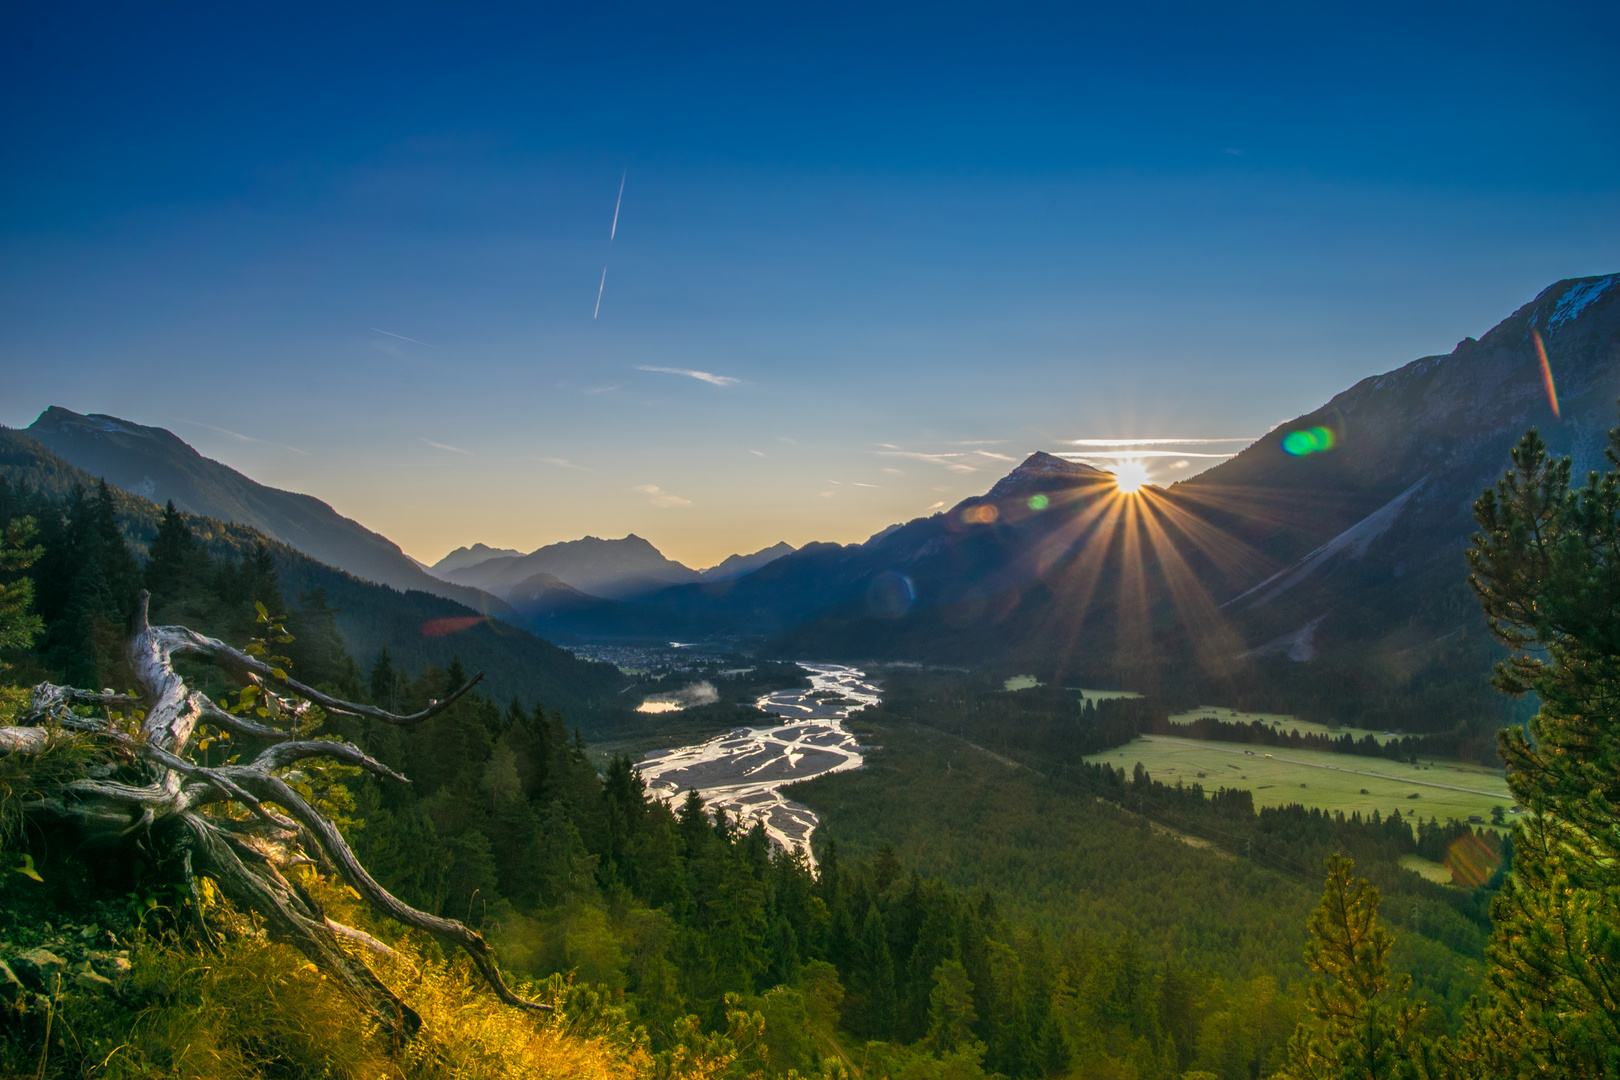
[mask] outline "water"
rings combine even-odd
[[[755,705],[788,721],[778,726],[739,728],[703,743],[648,755],[638,766],[652,796],[668,801],[678,801],[688,790],[697,789],[712,812],[725,811],[747,829],[759,821],[772,841],[787,850],[798,849],[810,856],[809,840],[818,820],[813,811],[784,797],[779,788],[820,775],[857,768],[862,764],[861,746],[843,724],[852,710],[879,702],[880,694],[861,671],[840,665],[800,663],[813,684],[809,690],[779,691],[760,698]],[[839,697],[816,697],[834,691]]]

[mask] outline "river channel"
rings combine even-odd
[[[880,691],[858,670],[842,665],[800,663],[812,682],[810,689],[772,692],[756,701],[757,708],[783,718],[783,724],[741,728],[699,744],[648,754],[638,766],[652,796],[675,803],[689,790],[698,790],[711,812],[725,811],[746,830],[758,821],[772,840],[786,850],[799,849],[810,855],[809,840],[818,820],[814,812],[782,795],[780,788],[820,775],[857,768],[862,764],[862,748],[844,723],[851,711],[880,701]]]

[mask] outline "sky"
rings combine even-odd
[[[517,6],[110,3],[10,3],[0,14],[0,424],[23,428],[50,404],[163,427],[260,482],[316,495],[428,562],[471,542],[528,550],[557,540],[636,533],[694,567],[781,541],[851,541],[984,490],[1029,452],[1104,453],[1078,440],[1182,439],[1146,461],[1156,483],[1185,478],[1362,379],[1478,336],[1557,279],[1620,271],[1620,9],[1612,4],[536,4]]]

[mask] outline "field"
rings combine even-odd
[[[1087,758],[1130,770],[1139,761],[1155,779],[1168,783],[1202,784],[1207,791],[1222,787],[1252,790],[1257,806],[1278,806],[1294,803],[1331,810],[1389,813],[1393,809],[1441,820],[1478,816],[1487,822],[1493,806],[1512,807],[1512,799],[1501,771],[1437,759],[1414,766],[1379,758],[1143,735],[1127,745]]]
[[[1241,711],[1222,706],[1201,706],[1196,709],[1168,717],[1170,723],[1189,724],[1199,719],[1209,717],[1229,723],[1248,725],[1257,720],[1284,733],[1314,734],[1338,737],[1349,733],[1357,743],[1370,734],[1381,744],[1401,737],[1393,734],[1352,727],[1331,728],[1322,724],[1299,720],[1292,715]]]

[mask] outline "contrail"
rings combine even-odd
[[[621,177],[621,184],[616,201],[612,225],[610,229],[610,244],[616,235],[616,226],[621,204],[625,181],[627,177],[627,169]]]
[[[602,294],[605,287],[605,278],[607,269],[605,266],[599,287],[599,292],[595,308],[593,312],[593,320],[596,319],[599,313]]]

